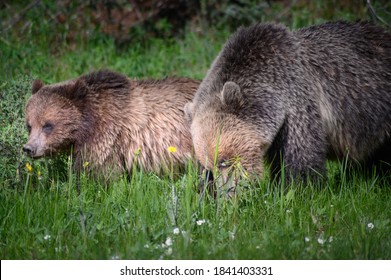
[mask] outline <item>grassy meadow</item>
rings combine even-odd
[[[182,176],[174,179],[169,175],[161,177],[140,171],[132,173],[132,179],[120,178],[107,186],[83,174],[80,181],[81,193],[77,193],[71,166],[72,158],[66,155],[53,159],[32,160],[24,156],[21,150],[27,138],[24,120],[24,105],[30,95],[32,80],[38,78],[49,84],[76,77],[89,71],[104,68],[114,70],[135,78],[161,78],[174,75],[201,79],[232,30],[225,26],[213,27],[202,21],[189,24],[181,35],[169,38],[137,36],[127,45],[119,47],[112,38],[90,29],[87,37],[75,35],[69,42],[70,26],[54,24],[53,18],[46,15],[56,8],[43,1],[43,7],[30,9],[22,20],[8,28],[3,24],[0,37],[0,259],[313,259],[391,259],[391,189],[386,180],[375,173],[367,179],[357,174],[347,176],[344,163],[328,162],[328,178],[321,188],[305,185],[293,185],[286,191],[271,183],[267,175],[257,184],[238,188],[236,195],[229,199],[224,196],[214,198],[198,190],[198,171],[191,164]],[[320,7],[327,12],[320,13],[316,4],[307,7],[295,6],[288,10],[276,1],[268,13],[260,15],[256,20],[269,21],[276,18],[294,29],[332,19],[344,19],[369,18],[366,8],[352,10],[342,7],[334,14],[331,7]],[[8,9],[0,10],[0,18],[5,20],[22,9],[24,1],[19,1]]]

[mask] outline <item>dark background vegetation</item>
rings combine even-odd
[[[283,23],[293,28],[298,28],[327,21],[340,19],[349,20],[372,20],[389,28],[391,20],[391,2],[386,0],[357,0],[353,1],[345,0],[312,1],[308,0],[271,0],[267,1],[253,0],[167,0],[153,1],[149,0],[75,1],[68,0],[48,1],[43,0],[27,1],[0,1],[0,53],[2,60],[0,78],[11,78],[19,71],[29,74],[29,69],[22,69],[20,61],[26,56],[24,52],[44,51],[57,56],[70,51],[78,51],[84,44],[98,44],[106,40],[113,40],[117,51],[125,49],[134,44],[148,45],[152,38],[162,38],[168,40],[181,38],[192,31],[201,36],[211,30],[227,32],[232,32],[241,25],[248,25],[254,22],[271,21]],[[23,50],[17,47],[24,45]]]
[[[86,40],[99,36],[106,35],[114,39],[120,44],[126,45],[136,39],[147,39],[152,36],[166,37],[177,36],[189,30],[185,27],[192,26],[194,31],[202,32],[202,28],[224,29],[235,30],[238,26],[260,21],[272,21],[284,23],[295,28],[330,20],[343,19],[370,19],[385,24],[389,23],[391,6],[390,1],[384,0],[373,1],[367,0],[330,0],[322,1],[300,0],[271,0],[267,1],[253,0],[162,0],[158,1],[144,0],[81,1],[61,0],[54,1],[37,0],[33,1],[4,1],[0,3],[1,27],[2,35],[14,36],[21,38],[29,34],[40,37],[44,34],[52,44],[61,43],[75,44],[79,39]],[[41,26],[46,26],[46,33],[42,34]]]

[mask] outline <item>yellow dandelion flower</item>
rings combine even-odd
[[[26,168],[29,173],[32,173],[33,168],[32,167],[27,161],[26,166]]]
[[[87,161],[83,164],[84,168],[88,167],[89,163],[88,161]]]
[[[41,177],[42,175],[41,171],[38,171],[37,173],[38,177]]]
[[[168,150],[169,153],[175,153],[177,150],[177,148],[173,146],[169,146],[167,150]]]
[[[140,155],[141,151],[141,148],[137,148],[134,152],[135,157],[136,156]]]

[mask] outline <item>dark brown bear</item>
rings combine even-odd
[[[198,160],[209,169],[218,168],[223,175],[223,184],[236,176],[230,176],[238,165],[242,167],[241,174],[262,176],[263,172],[263,159],[271,162],[272,178],[280,178],[282,163],[286,179],[294,178],[303,179],[324,176],[326,158],[342,158],[347,156],[351,161],[366,165],[383,161],[391,163],[391,35],[382,28],[373,24],[364,22],[349,23],[345,22],[333,22],[289,32],[285,26],[274,24],[258,24],[245,28],[240,28],[227,42],[215,60],[199,88],[192,102],[186,105],[185,112],[191,123],[191,130],[194,147]]]
[[[72,151],[75,157],[75,167],[79,170],[88,163],[89,168],[110,173],[119,173],[125,170],[131,171],[135,163],[145,170],[159,173],[169,169],[172,165],[182,167],[191,156],[192,150],[191,138],[188,126],[184,120],[183,108],[186,102],[191,100],[200,82],[186,78],[168,78],[161,80],[146,80],[142,81],[132,80],[120,74],[108,71],[99,71],[65,82],[45,86],[39,81],[33,82],[32,93],[26,107],[26,122],[29,135],[28,141],[23,150],[30,156],[34,158]]]

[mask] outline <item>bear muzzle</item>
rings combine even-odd
[[[23,151],[27,156],[34,157],[35,151],[35,150],[31,145],[27,144],[23,146]]]
[[[215,180],[216,189],[220,190],[220,192],[224,193],[229,196],[227,197],[231,197],[235,194],[235,190],[238,183],[238,179],[235,173],[236,172],[230,172],[227,170],[223,170],[222,172],[221,170]]]
[[[238,188],[240,189],[244,188],[248,188],[250,182],[248,176],[243,174],[240,170],[230,169],[232,170],[219,170],[214,174],[210,171],[208,182],[207,186],[209,187],[210,193],[215,198],[219,196],[232,197],[237,193]]]
[[[39,158],[43,156],[44,155],[43,151],[41,151],[34,146],[28,143],[23,146],[23,152],[28,156],[32,158]]]

